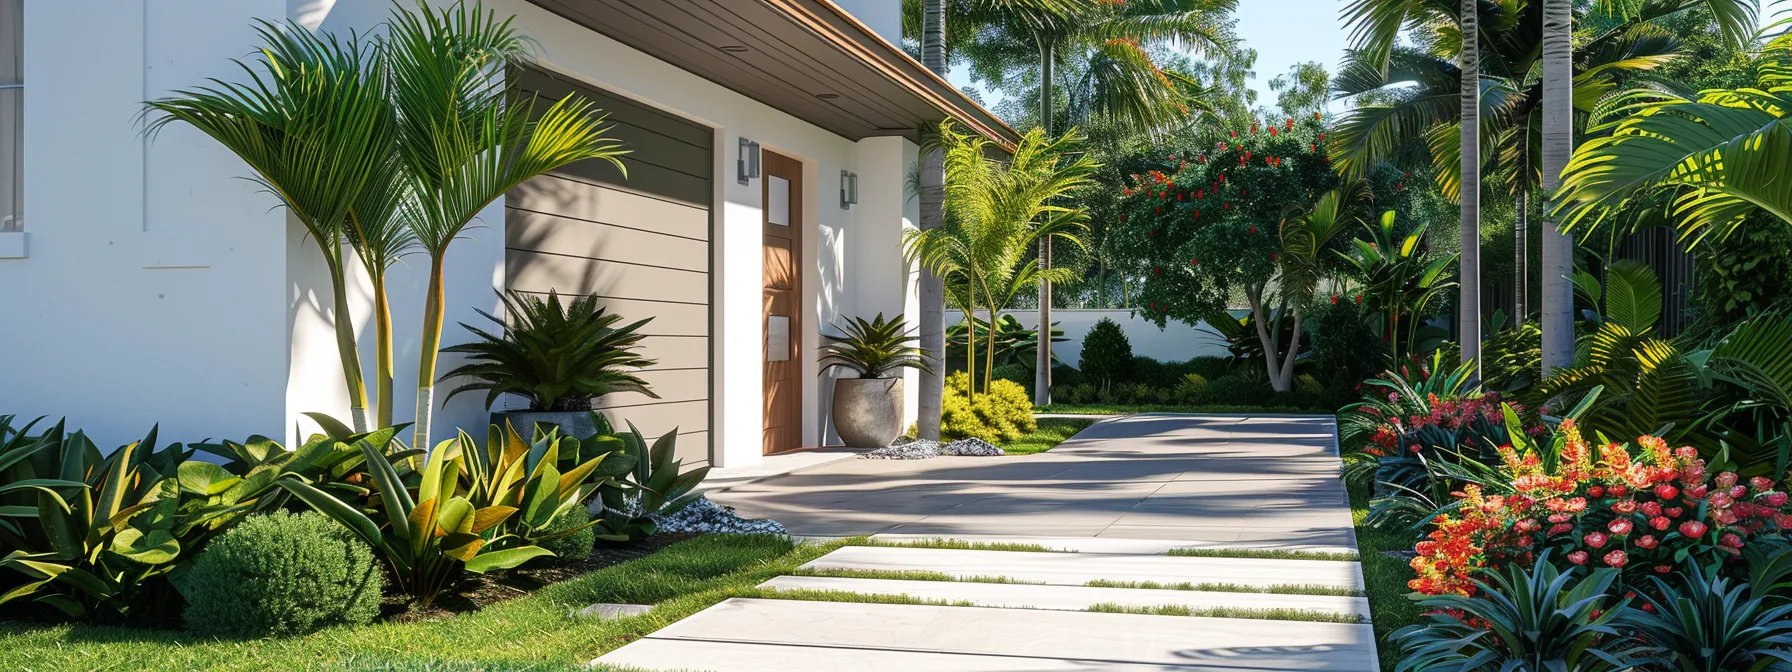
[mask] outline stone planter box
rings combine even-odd
[[[857,448],[877,448],[886,446],[902,433],[904,383],[902,377],[892,378],[836,379],[832,402],[833,418],[836,432],[847,446]]]

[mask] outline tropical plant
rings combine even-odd
[[[1482,370],[1484,387],[1510,394],[1527,392],[1541,376],[1541,330],[1536,322],[1528,321],[1507,327],[1504,311],[1496,311],[1487,326],[1492,336],[1485,344]]]
[[[1792,349],[1785,346],[1792,341],[1792,313],[1758,315],[1742,323],[1715,346],[1706,360],[1707,370],[1715,379],[1727,382],[1742,392],[1733,404],[1713,411],[1713,415],[1728,419],[1749,420],[1740,431],[1725,432],[1719,435],[1726,442],[1729,455],[1738,459],[1733,468],[1746,475],[1764,475],[1776,479],[1785,478],[1792,469]]]
[[[1476,580],[1476,595],[1442,594],[1421,598],[1418,603],[1433,610],[1424,623],[1407,626],[1392,634],[1403,653],[1397,672],[1425,670],[1468,672],[1490,669],[1531,672],[1565,670],[1588,672],[1632,669],[1632,656],[1622,649],[1624,637],[1617,622],[1625,604],[1611,597],[1610,589],[1618,577],[1615,570],[1599,569],[1583,575],[1577,567],[1561,572],[1546,557],[1530,569],[1515,565],[1490,574],[1488,581]]]
[[[181,616],[187,629],[206,635],[232,637],[261,637],[305,634],[332,625],[364,625],[379,616],[383,577],[370,549],[352,533],[324,515],[310,511],[296,515],[275,511],[247,518],[208,545],[175,580],[187,604]]]
[[[34,423],[12,430],[12,416],[0,417],[0,540],[13,550],[0,559],[0,567],[23,574],[26,581],[8,584],[0,603],[27,598],[81,620],[104,621],[141,615],[168,606],[166,578],[180,562],[200,550],[210,538],[248,514],[278,506],[280,498],[266,496],[276,478],[288,467],[283,463],[258,465],[237,476],[214,464],[190,460],[194,449],[177,444],[158,448],[155,428],[143,439],[104,455],[82,432],[66,433],[62,421],[39,436],[28,434]]]
[[[957,131],[949,122],[940,128],[946,171],[946,224],[938,229],[906,232],[904,242],[907,256],[942,277],[963,283],[968,308],[982,305],[992,322],[1017,293],[1042,278],[1061,281],[1074,276],[1069,269],[1039,269],[1038,261],[1024,259],[1033,243],[1043,238],[1054,238],[1081,247],[1086,214],[1081,207],[1064,204],[1061,200],[1087,185],[1096,164],[1085,154],[1076,154],[1083,137],[1075,130],[1053,139],[1037,128],[1025,134],[1007,163],[988,158],[989,140]],[[986,365],[979,375],[987,386],[994,367]],[[986,361],[994,358],[994,341],[984,343]]]
[[[1565,227],[1589,232],[1604,219],[1622,215],[1636,198],[1664,191],[1673,196],[1672,213],[1683,240],[1696,241],[1708,235],[1729,236],[1754,212],[1765,212],[1785,226],[1792,226],[1792,191],[1784,187],[1792,151],[1792,34],[1783,33],[1767,41],[1753,63],[1756,84],[1751,88],[1707,90],[1691,97],[1663,91],[1637,90],[1599,110],[1592,130],[1599,134],[1576,149],[1557,197]],[[1792,24],[1790,18],[1761,30],[1761,38]]]
[[[1370,240],[1352,239],[1352,254],[1340,253],[1351,268],[1351,273],[1360,285],[1360,291],[1352,300],[1365,305],[1368,312],[1376,316],[1373,327],[1387,348],[1386,357],[1395,365],[1437,349],[1447,334],[1425,322],[1455,284],[1449,281],[1446,272],[1458,260],[1455,254],[1429,255],[1425,247],[1428,224],[1422,223],[1402,237],[1396,230],[1396,219],[1391,211],[1382,215],[1377,226],[1365,224]]]
[[[369,545],[388,568],[395,587],[421,606],[428,606],[465,572],[479,573],[510,568],[551,552],[522,542],[513,535],[494,534],[494,530],[519,510],[510,506],[476,507],[457,487],[474,447],[458,440],[445,441],[428,456],[414,494],[400,476],[394,460],[381,452],[397,431],[388,427],[356,440],[353,444],[362,452],[370,479],[376,486],[376,496],[366,500],[365,508],[341,499],[296,478],[282,478],[275,482],[311,507],[344,525]]]
[[[1751,586],[1745,582],[1732,583],[1717,572],[1690,561],[1674,583],[1651,576],[1655,596],[1644,590],[1638,594],[1648,609],[1625,609],[1617,623],[1647,642],[1638,654],[1662,669],[1686,672],[1759,671],[1792,665],[1792,603],[1771,604],[1767,598],[1751,594]]]
[[[586,445],[602,450],[602,444],[560,435],[557,430],[533,433],[532,440],[525,440],[510,424],[489,426],[486,444],[482,447],[463,431],[459,435],[459,445],[467,463],[461,475],[466,499],[477,510],[512,509],[516,512],[488,529],[493,540],[515,538],[525,544],[541,545],[582,531],[599,523],[589,521],[582,527],[567,527],[555,524],[576,509],[584,509],[610,477],[633,465],[603,469],[603,464],[622,452],[613,450],[585,454]],[[611,540],[625,540],[611,535]]]
[[[440,380],[462,377],[472,379],[448,393],[446,400],[466,391],[486,391],[485,407],[492,407],[503,394],[515,394],[529,400],[531,411],[590,411],[593,400],[612,393],[631,392],[659,398],[635,372],[656,363],[637,353],[644,336],[639,332],[652,318],[618,326],[623,317],[605,311],[596,296],[579,296],[563,304],[555,291],[544,297],[514,291],[500,295],[508,320],[478,310],[481,315],[502,327],[501,336],[461,323],[476,339],[441,351],[466,355],[467,362],[443,375]]]
[[[1101,390],[1109,390],[1115,382],[1126,380],[1132,371],[1134,357],[1130,343],[1124,331],[1115,321],[1104,317],[1096,322],[1085,336],[1078,364],[1079,371],[1087,378],[1095,381]]]
[[[146,103],[150,136],[171,123],[186,123],[220,143],[246,163],[259,181],[305,229],[324,259],[331,286],[337,344],[356,431],[368,431],[367,396],[348,301],[344,248],[353,211],[369,194],[396,188],[379,180],[389,175],[390,151],[397,129],[389,97],[390,80],[376,63],[379,49],[356,37],[345,42],[298,24],[259,23],[256,31],[264,46],[255,65],[236,62],[247,78],[247,84],[211,79],[206,87],[176,91],[173,96]]]
[[[691,493],[710,472],[709,466],[686,470],[676,454],[677,429],[671,430],[649,444],[639,430],[631,424],[628,431],[609,435],[620,442],[620,455],[632,459],[629,480],[617,488],[602,488],[599,493],[603,510],[597,518],[607,533],[633,539],[653,534],[657,526],[653,516],[674,513],[702,495]],[[599,436],[604,436],[609,430],[607,422],[599,425]]]
[[[437,361],[445,307],[444,284],[445,258],[450,245],[490,203],[531,178],[582,160],[606,160],[627,174],[620,157],[628,152],[613,137],[593,104],[574,93],[539,112],[514,91],[514,78],[502,76],[507,68],[526,64],[527,41],[518,35],[511,19],[499,20],[496,13],[460,2],[439,10],[419,1],[415,11],[393,10],[384,44],[393,82],[392,102],[398,114],[397,146],[406,185],[417,201],[407,221],[429,263],[430,274],[424,313],[413,446],[434,451],[429,442]]]
[[[903,368],[914,368],[924,372],[931,370],[921,349],[908,344],[919,337],[909,335],[906,320],[900,316],[893,320],[887,320],[881,312],[874,319],[852,318],[844,326],[835,325],[844,334],[841,338],[828,337],[835,342],[823,345],[821,361],[824,372],[836,367],[848,369],[862,378],[886,378]]]
[[[1014,314],[1000,314],[992,333],[987,322],[968,312],[962,321],[949,327],[946,332],[948,361],[968,361],[970,343],[993,338],[995,351],[991,363],[998,368],[1010,366],[1020,366],[1030,371],[1035,367],[1038,343],[1038,330],[1026,327]],[[1052,343],[1068,342],[1063,329],[1054,321],[1051,333]]]
[[[996,444],[1016,440],[1038,428],[1033,415],[1033,403],[1024,387],[1012,381],[997,378],[985,387],[982,394],[971,396],[970,391],[972,380],[968,372],[960,371],[948,376],[942,416],[942,435],[948,439],[962,439],[973,438]]]

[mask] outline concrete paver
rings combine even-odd
[[[976,606],[1084,611],[1096,605],[1113,604],[1137,607],[1180,606],[1196,609],[1227,608],[1254,609],[1292,609],[1333,614],[1352,614],[1367,620],[1369,613],[1367,599],[1355,597],[1154,589],[914,580],[869,579],[814,576],[781,576],[763,583],[760,587],[787,590],[841,591],[864,594],[901,595],[927,600],[939,600],[951,603],[968,602]]]
[[[1232,583],[1257,587],[1303,584],[1362,590],[1363,584],[1358,562],[1250,559],[1242,558],[996,551],[866,546],[847,546],[803,565],[803,569],[845,569],[891,571],[927,571],[962,577],[998,576],[1016,580],[1057,585],[1082,586],[1093,580]]]

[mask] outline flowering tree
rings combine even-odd
[[[1322,253],[1347,220],[1345,195],[1327,195],[1341,185],[1324,150],[1325,129],[1319,114],[1312,118],[1230,131],[1202,149],[1168,152],[1161,167],[1135,176],[1123,192],[1121,231],[1113,241],[1123,255],[1142,261],[1148,270],[1136,305],[1161,326],[1171,318],[1194,324],[1224,310],[1236,290],[1249,301],[1273,386],[1282,392],[1291,388],[1292,364],[1299,347],[1298,314],[1328,253]],[[1297,322],[1293,337],[1281,344],[1278,325],[1289,316]]]

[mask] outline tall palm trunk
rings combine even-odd
[[[1038,342],[1036,352],[1034,394],[1034,405],[1042,407],[1051,404],[1051,313],[1052,291],[1051,282],[1043,276],[1043,271],[1051,269],[1051,236],[1041,236],[1038,245],[1039,267],[1042,273],[1038,283]],[[1052,98],[1055,58],[1052,40],[1042,37],[1039,42],[1041,61],[1040,107],[1040,124],[1048,136],[1053,136],[1052,119]]]
[[[944,309],[945,293],[942,278],[923,266],[918,283],[920,310],[918,329],[919,345],[929,366],[919,372],[917,432],[920,438],[939,440],[944,388],[945,364]],[[920,159],[919,227],[923,230],[937,229],[944,224],[944,163],[943,147],[934,146],[923,153]],[[945,46],[945,0],[925,0],[923,14],[922,57],[926,67],[943,78],[947,73]]]
[[[381,428],[393,426],[394,363],[393,358],[391,313],[388,294],[385,283],[384,270],[378,270],[370,275],[373,288],[375,330],[376,334],[376,402],[375,427]]]
[[[1521,188],[1516,196],[1516,212],[1514,238],[1515,246],[1514,297],[1514,326],[1524,325],[1528,317],[1528,218],[1529,196],[1528,189]]]
[[[369,431],[368,425],[366,388],[359,358],[351,311],[348,303],[342,246],[339,240],[320,241],[320,247],[324,248],[333,294],[334,328],[350,404],[351,420],[354,430],[358,433]]]
[[[1478,0],[1461,0],[1461,127],[1460,142],[1461,178],[1460,243],[1461,251],[1458,313],[1462,362],[1473,366],[1477,378],[1481,369],[1480,204],[1480,113]]]
[[[431,252],[430,280],[427,291],[419,368],[419,379],[416,403],[416,416],[412,447],[427,451],[432,449],[429,442],[431,422],[434,407],[433,395],[444,314],[443,261],[445,250]]]
[[[1573,0],[1544,0],[1543,25],[1543,78],[1541,171],[1543,191],[1553,197],[1573,149],[1572,50]],[[1546,376],[1557,369],[1572,366],[1574,349],[1573,299],[1571,286],[1573,242],[1546,217],[1541,230],[1542,243],[1541,287],[1542,373]]]

